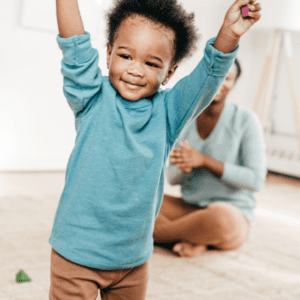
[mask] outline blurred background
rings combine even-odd
[[[65,170],[69,156],[74,145],[75,137],[74,117],[62,92],[63,79],[60,73],[62,54],[56,42],[57,28],[55,10],[55,1],[45,0],[0,0],[0,21],[2,41],[0,45],[0,142],[0,171],[30,171]],[[300,154],[297,139],[297,134],[290,93],[286,63],[283,50],[279,58],[267,123],[265,129],[268,152],[268,170],[300,177]],[[254,104],[269,45],[272,40],[276,25],[264,26],[264,16],[270,10],[270,6],[264,6],[266,0],[262,0],[262,24],[257,23],[241,38],[238,56],[241,63],[243,74],[237,85],[229,95],[227,101],[237,103],[251,109]],[[190,73],[203,56],[203,50],[208,39],[217,35],[227,10],[233,2],[232,0],[181,0],[186,10],[195,12],[196,22],[201,38],[198,44],[198,50],[193,57],[182,62],[179,68],[167,87],[171,87],[181,78]],[[105,29],[104,12],[111,3],[111,0],[78,0],[86,30],[92,34],[92,46],[98,49],[100,56],[100,66],[104,74],[107,74],[105,63],[106,56],[105,45]],[[293,27],[289,32],[292,39],[296,83],[300,83],[300,32]],[[279,2],[273,1],[274,11],[280,11]]]

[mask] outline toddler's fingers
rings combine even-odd
[[[249,17],[255,20],[256,21],[257,21],[261,18],[261,14],[258,12],[250,12],[249,10],[247,17]]]
[[[250,13],[251,12],[257,12],[261,10],[261,7],[259,3],[257,3],[253,5],[248,5]]]

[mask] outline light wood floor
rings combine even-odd
[[[272,174],[268,176],[266,184],[257,195],[257,202],[256,219],[252,227],[249,239],[242,247],[233,251],[221,251],[211,250],[194,258],[180,258],[165,249],[156,247],[153,255],[150,260],[150,277],[147,300],[236,300],[300,300],[300,184],[299,180]],[[48,242],[52,227],[55,212],[64,183],[64,172],[41,172],[31,173],[0,173],[0,300],[48,300],[50,281],[50,252],[51,248]],[[16,283],[16,275],[21,269],[31,278],[30,282]],[[179,192],[178,188],[167,185],[166,192],[175,194]]]

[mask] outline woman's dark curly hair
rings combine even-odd
[[[237,68],[237,75],[235,80],[235,84],[236,83],[242,72],[239,60],[236,58],[235,58],[234,62]]]
[[[175,35],[173,63],[178,64],[183,59],[192,55],[196,48],[196,43],[199,37],[197,30],[194,24],[194,13],[188,13],[183,9],[182,5],[177,3],[177,0],[114,0],[114,6],[106,13],[107,25],[107,35],[108,43],[112,45],[116,36],[116,33],[123,20],[132,15],[139,15],[150,19],[154,22],[162,25],[174,31]]]

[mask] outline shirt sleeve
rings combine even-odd
[[[246,126],[246,130],[242,138],[240,148],[240,160],[242,165],[237,165],[230,163],[224,163],[224,171],[221,179],[225,182],[236,187],[250,190],[251,191],[257,191],[261,188],[265,181],[267,172],[266,163],[266,148],[261,125],[259,119],[255,114],[251,114]]]
[[[165,98],[165,102],[167,114],[167,119],[168,137],[171,143],[178,137],[184,126],[193,121],[210,103],[222,84],[230,69],[238,52],[239,46],[231,53],[224,54],[213,47],[216,37],[215,37],[208,40],[204,51],[204,56],[198,65],[191,73],[191,74],[181,79],[172,89],[168,90],[168,94]]]
[[[166,171],[166,177],[168,181],[171,185],[182,185],[184,178],[185,180],[186,175],[184,172],[175,165],[170,162],[170,156],[168,159],[168,164],[169,164]],[[185,136],[183,132],[182,133],[178,138],[175,143],[173,148],[180,148],[180,142],[184,140],[185,138]]]
[[[177,167],[177,166],[170,163],[170,164],[167,169],[166,174],[167,179],[170,184],[173,185],[182,185],[184,179],[186,174]]]
[[[98,66],[99,55],[97,50],[91,47],[90,34],[86,31],[84,35],[77,36],[77,35],[67,38],[61,38],[58,34],[57,41],[59,46],[63,53],[63,58],[61,63],[62,67],[61,71],[64,77],[63,91],[71,108],[76,116],[85,112],[91,107],[96,95],[100,93],[102,82],[102,76],[100,68]]]

